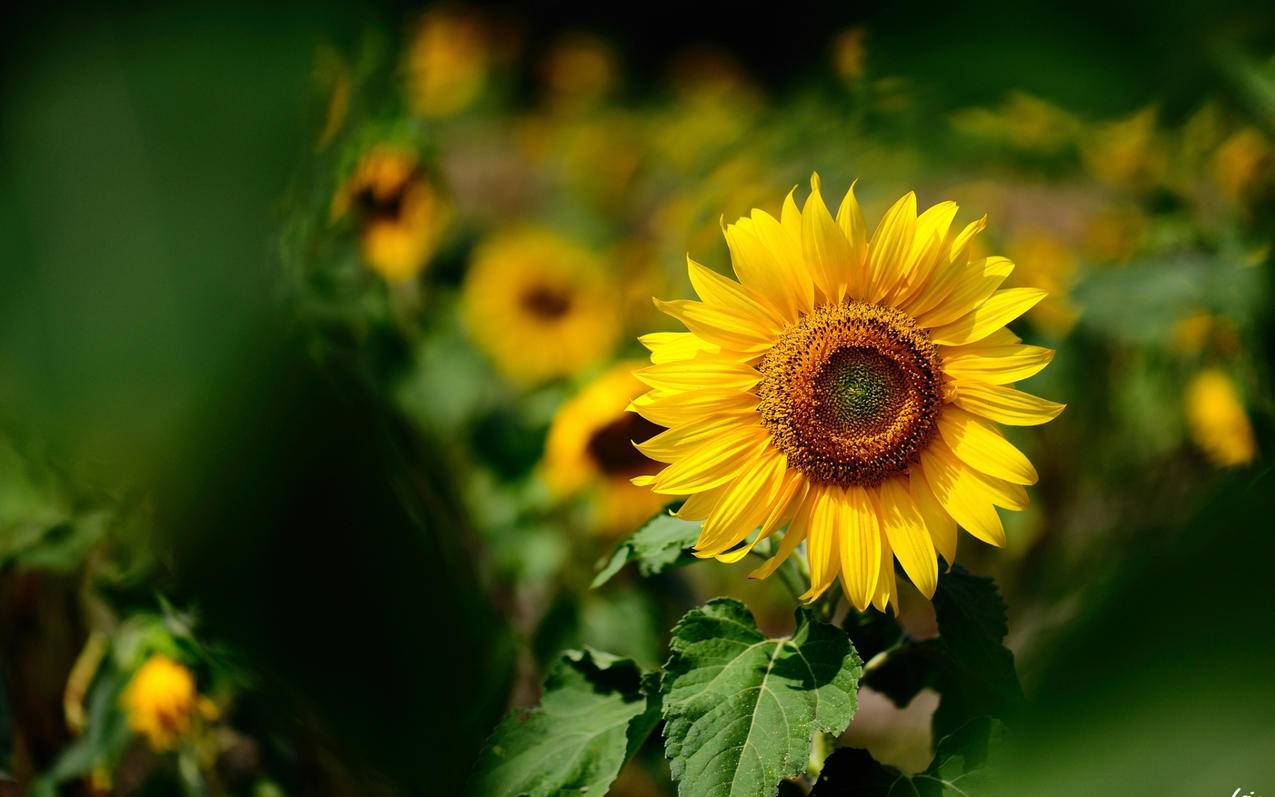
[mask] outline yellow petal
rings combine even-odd
[[[750,465],[731,483],[702,526],[701,533],[694,547],[707,556],[715,556],[740,543],[762,522],[771,508],[783,484],[782,476],[787,459],[769,446],[766,451]]]
[[[807,602],[815,600],[834,583],[840,570],[839,540],[837,496],[841,493],[838,488],[817,486],[810,518],[806,553],[810,574],[810,589],[798,599]]]
[[[794,296],[798,311],[807,313],[813,306],[813,284],[811,275],[802,258],[800,234],[800,215],[790,194],[785,203],[785,224],[781,223],[763,211],[754,210],[751,217],[757,237],[776,263],[788,286],[787,290]]]
[[[956,523],[948,513],[941,506],[926,482],[922,474],[914,470],[909,479],[909,491],[932,539],[937,553],[942,557],[949,567],[955,562],[957,545],[957,530]]]
[[[933,542],[911,497],[905,481],[900,478],[889,478],[879,486],[882,526],[890,546],[909,578],[927,598],[932,597],[937,584],[937,561]]]
[[[897,616],[898,602],[898,588],[894,565],[895,558],[888,544],[882,544],[878,578],[872,604],[880,611],[884,613],[892,602],[895,606],[895,612]]]
[[[914,192],[908,192],[889,209],[878,226],[871,239],[867,261],[869,284],[866,297],[869,302],[875,303],[890,292],[901,276],[901,269],[912,248],[916,230],[916,198]]]
[[[671,463],[686,453],[708,441],[744,427],[755,426],[755,419],[742,414],[729,414],[720,416],[714,415],[689,423],[668,429],[641,443],[635,443],[635,447],[645,456],[658,462]]]
[[[774,342],[774,334],[746,316],[698,301],[684,300],[665,301],[654,299],[655,306],[661,311],[682,322],[689,330],[710,343],[735,351],[749,353],[760,353],[768,349]]]
[[[986,215],[968,224],[954,239],[949,250],[948,259],[953,262],[963,262],[967,259],[969,247],[975,237],[984,230],[987,224],[987,216]]]
[[[1032,288],[1011,288],[996,292],[980,306],[959,319],[948,324],[931,330],[931,339],[936,345],[953,346],[978,341],[1017,318],[1042,300],[1047,294],[1044,290]]]
[[[716,559],[724,563],[731,564],[739,561],[752,552],[757,544],[770,537],[787,522],[791,519],[805,497],[808,483],[798,470],[785,471],[783,483],[778,498],[774,501],[771,509],[756,535],[747,543],[730,551],[717,555]]]
[[[854,193],[855,183],[852,182],[839,207],[836,220],[849,244],[851,253],[849,277],[849,295],[856,299],[864,299],[868,286],[868,278],[866,269],[868,238],[865,220]]]
[[[956,404],[973,413],[1003,424],[1021,426],[1039,425],[1052,420],[1065,409],[1065,405],[1054,402],[1005,386],[962,381],[957,384]]]
[[[712,415],[749,413],[756,409],[758,398],[752,393],[734,390],[701,389],[676,393],[644,394],[633,401],[627,409],[658,425],[670,428],[695,422]]]
[[[690,521],[701,521],[707,518],[726,489],[726,485],[717,488],[697,493],[688,497],[681,507],[673,515],[677,518]]]
[[[639,342],[651,352],[651,361],[656,364],[692,358],[698,353],[703,351],[714,352],[719,348],[689,332],[659,332],[642,335],[638,338]]]
[[[845,235],[833,219],[820,194],[818,176],[814,175],[812,179],[812,190],[801,216],[801,239],[805,260],[812,272],[816,286],[828,302],[838,302],[845,298],[850,278],[851,250]]]
[[[765,444],[758,431],[745,429],[741,432],[726,436],[719,440],[707,443],[666,468],[656,475],[655,492],[667,495],[688,495],[717,487],[730,481],[760,453],[760,446]]]
[[[787,264],[781,263],[762,242],[752,219],[745,217],[732,224],[723,227],[723,233],[730,251],[733,268],[741,283],[750,289],[788,322],[796,319],[800,305],[793,281],[789,276]]]
[[[938,426],[944,441],[962,462],[986,474],[1016,484],[1024,485],[1037,483],[1038,475],[1030,461],[997,430],[994,424],[972,415],[957,407],[949,406],[942,410],[938,419]]]
[[[875,595],[879,578],[882,542],[877,512],[864,487],[853,485],[840,492],[832,506],[834,513],[830,521],[840,532],[840,563],[846,595],[857,610],[864,611]]]
[[[998,385],[1008,384],[1029,378],[1045,368],[1054,358],[1056,352],[1044,347],[1012,343],[1007,345],[956,347],[945,350],[942,354],[944,374],[959,380],[972,380]]]
[[[929,283],[940,264],[947,262],[946,243],[951,224],[958,210],[956,203],[947,200],[930,207],[918,217],[914,244],[905,264],[905,276],[895,293],[891,303],[898,305],[915,295]]]
[[[955,276],[952,280],[946,295],[940,299],[935,307],[916,317],[918,325],[928,328],[940,327],[957,320],[973,311],[988,300],[1014,268],[1014,263],[1003,257],[990,257],[976,260],[958,268],[954,267]]]
[[[686,391],[708,387],[748,391],[760,381],[761,376],[753,366],[733,360],[707,358],[663,363],[636,370],[633,375],[646,385],[661,391]]]
[[[960,466],[955,462],[939,455],[940,446],[933,442],[921,454],[920,471],[932,493],[946,512],[963,528],[978,539],[998,547],[1003,546],[1005,537],[1003,526],[995,508],[972,476],[973,472]]]
[[[804,498],[797,506],[793,518],[784,534],[778,550],[775,555],[765,563],[750,573],[748,577],[754,579],[763,579],[768,577],[788,559],[798,546],[806,537],[808,532],[811,509],[813,505],[814,489],[809,487]]]
[[[688,256],[687,260],[689,277],[693,288],[703,302],[744,317],[774,333],[782,329],[785,325],[771,309],[765,306],[754,296],[753,292],[736,282],[696,262]]]

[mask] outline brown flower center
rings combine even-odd
[[[840,485],[875,485],[910,468],[931,438],[944,393],[941,360],[936,347],[910,316],[893,308],[850,302],[820,307],[786,329],[760,362],[759,407],[762,425],[771,433],[776,444],[788,457],[788,463],[816,482]]]
[[[619,476],[634,476],[655,471],[657,465],[638,450],[633,444],[644,442],[665,429],[632,412],[625,412],[622,416],[595,431],[588,441],[587,450],[601,471],[605,474]]]
[[[543,320],[554,321],[567,314],[571,307],[571,297],[568,291],[552,286],[540,284],[532,286],[525,290],[521,297],[522,306],[531,314]]]

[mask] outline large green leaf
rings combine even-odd
[[[662,511],[631,536],[619,544],[611,558],[593,580],[591,587],[596,588],[607,582],[629,562],[636,562],[643,577],[656,574],[671,566],[689,563],[695,560],[688,552],[699,536],[701,523],[677,519],[666,511]]]
[[[807,609],[798,610],[796,630],[791,638],[770,639],[761,633],[748,609],[737,600],[718,598],[684,616],[673,630],[671,655],[663,681],[666,751],[681,797],[772,797],[780,780],[805,770],[815,732],[839,734],[848,724],[856,709],[856,693],[862,665],[846,634],[834,626],[814,620]]]
[[[549,672],[540,705],[534,709],[512,713],[499,724],[480,755],[472,781],[472,793],[484,797],[547,797],[566,794],[605,794],[624,763],[634,754],[658,721],[659,695],[643,688],[643,675],[634,662],[589,649],[565,653]]]

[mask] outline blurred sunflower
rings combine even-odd
[[[416,277],[427,264],[434,253],[450,218],[450,206],[424,172],[416,154],[406,148],[388,144],[375,147],[359,161],[353,173],[333,197],[330,214],[333,222],[353,213],[360,228],[362,257],[370,268],[389,282],[402,282]]]
[[[1049,349],[1024,345],[1003,326],[1040,302],[1046,292],[1033,288],[997,289],[1014,266],[1004,257],[969,258],[970,241],[986,226],[983,218],[951,234],[956,204],[943,202],[919,215],[911,192],[894,203],[870,238],[852,188],[834,218],[822,200],[816,175],[803,211],[788,194],[779,220],[758,210],[724,229],[738,283],[689,260],[690,280],[702,301],[655,302],[690,331],[643,336],[654,364],[636,373],[651,389],[631,405],[641,416],[668,429],[638,447],[667,468],[634,480],[660,494],[689,496],[678,516],[703,522],[697,554],[732,563],[787,525],[776,555],[751,575],[766,578],[805,541],[812,586],[802,598],[813,601],[838,578],[857,609],[898,602],[893,559],[928,598],[936,587],[939,554],[950,564],[955,556],[957,524],[990,545],[1004,544],[1004,530],[995,508],[1023,509],[1037,474],[1027,458],[1001,435],[995,424],[1034,425],[1052,420],[1064,407],[1009,386],[1042,370],[1054,356]]]
[[[560,408],[556,414],[548,434],[542,472],[547,485],[556,496],[566,498],[588,490],[593,492],[597,530],[606,533],[617,533],[630,530],[653,514],[664,502],[657,494],[631,483],[633,477],[656,472],[661,467],[634,447],[664,430],[626,408],[646,388],[632,373],[644,364],[638,361],[623,361],[613,366]]]
[[[1187,386],[1185,397],[1187,418],[1192,435],[1197,445],[1216,466],[1233,467],[1249,463],[1256,455],[1256,445],[1251,424],[1232,380],[1222,370],[1206,369],[1196,374]]]
[[[520,384],[534,384],[554,377],[574,375],[611,352],[621,330],[619,294],[595,256],[588,250],[546,229],[523,228],[500,233],[477,248],[463,287],[463,313],[472,338],[504,374]]]
[[[476,99],[486,82],[491,60],[491,44],[488,32],[480,20],[472,15],[448,9],[430,11],[422,17],[407,48],[406,69],[408,103],[415,114],[426,117],[447,117],[462,111]]]
[[[212,703],[198,694],[194,677],[186,667],[161,653],[148,658],[134,675],[121,696],[120,702],[126,713],[129,727],[135,732],[145,736],[154,751],[170,750],[176,746],[180,738],[190,731],[197,716],[213,719],[217,712]]]

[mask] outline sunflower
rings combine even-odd
[[[487,81],[492,53],[489,33],[480,18],[465,13],[448,10],[435,10],[423,16],[414,32],[406,54],[406,94],[412,110],[419,116],[437,118],[452,116],[464,110],[478,97]]]
[[[666,468],[634,480],[665,496],[688,496],[678,516],[703,522],[696,553],[733,563],[786,527],[775,555],[751,575],[764,579],[804,543],[812,583],[803,600],[814,600],[840,576],[845,592],[859,610],[898,602],[893,559],[927,598],[935,592],[939,558],[954,561],[957,525],[993,546],[1004,544],[1004,529],[995,507],[1021,510],[1038,475],[1026,457],[1003,437],[995,424],[1034,425],[1052,420],[1064,407],[1012,388],[1050,363],[1053,351],[1024,344],[1003,326],[1041,301],[1046,292],[1033,288],[997,289],[1014,265],[1003,257],[969,258],[970,242],[985,227],[985,217],[952,234],[956,205],[945,201],[917,215],[916,197],[909,192],[891,207],[870,238],[851,186],[834,219],[824,203],[816,174],[803,211],[789,193],[779,220],[759,210],[724,228],[738,283],[688,259],[690,280],[701,300],[655,301],[690,331],[645,335],[653,364],[635,373],[650,389],[631,408],[667,430],[637,447]]]
[[[352,174],[333,197],[330,214],[333,221],[340,220],[352,212],[357,218],[360,230],[362,256],[368,267],[390,282],[402,282],[416,277],[427,264],[435,251],[450,217],[450,206],[424,172],[415,153],[404,147],[386,144],[372,149],[360,160]]]
[[[561,499],[589,491],[593,494],[597,529],[607,534],[630,530],[658,510],[664,500],[649,490],[631,484],[631,477],[655,472],[660,466],[635,448],[633,444],[645,441],[664,430],[626,408],[646,388],[632,373],[641,362],[626,361],[614,365],[559,408],[548,433],[542,472],[550,491]]]
[[[620,302],[618,293],[595,256],[588,250],[548,230],[528,227],[499,233],[476,249],[463,289],[463,313],[472,338],[503,373],[516,382],[529,386],[555,377],[574,375],[611,352],[620,332]]]
[[[1185,407],[1191,434],[1197,445],[1216,466],[1224,468],[1245,465],[1255,458],[1257,451],[1252,426],[1232,380],[1224,371],[1211,368],[1200,371],[1192,377],[1185,392]]]
[[[198,694],[194,677],[185,666],[162,654],[152,656],[138,669],[121,695],[120,702],[126,713],[129,727],[134,731],[145,736],[154,750],[162,751],[174,748],[181,737],[190,731],[196,718],[214,719],[217,712],[212,703]]]

